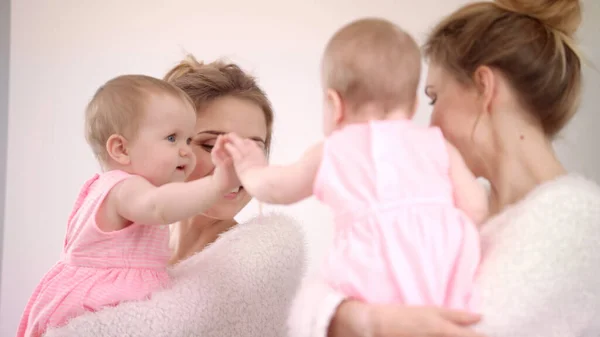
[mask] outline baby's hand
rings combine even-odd
[[[213,174],[213,178],[222,190],[227,191],[232,190],[241,185],[241,184],[235,170],[232,158],[225,148],[225,136],[219,136],[216,141],[214,146],[211,152],[211,156],[215,169]]]
[[[258,146],[255,141],[247,139],[243,139],[235,134],[231,133],[226,136],[227,137],[224,145],[233,161],[235,169],[241,181],[247,183],[251,179],[252,171],[256,172],[256,170],[267,166],[268,163],[263,149]]]

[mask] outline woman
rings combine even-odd
[[[150,300],[136,303],[125,303],[113,308],[75,318],[65,327],[48,332],[45,336],[106,336],[110,337],[133,336],[215,336],[282,337],[285,333],[285,322],[290,304],[304,270],[304,241],[299,228],[293,220],[280,215],[260,217],[243,224],[237,224],[233,217],[252,199],[242,188],[227,194],[206,213],[174,227],[172,239],[174,251],[171,272],[174,283],[172,289],[154,294]],[[246,74],[237,65],[218,62],[204,65],[198,62],[191,56],[166,74],[165,79],[185,91],[194,101],[197,111],[196,137],[192,140],[198,165],[189,179],[196,179],[212,174],[213,168],[210,153],[218,134],[234,132],[253,140],[268,152],[271,141],[273,115],[270,103],[253,78]]]
[[[478,176],[485,177],[491,183],[490,206],[493,214],[481,230],[483,260],[477,281],[481,297],[481,322],[472,330],[469,326],[479,320],[473,315],[429,308],[411,308],[394,305],[363,304],[343,297],[318,281],[307,281],[296,299],[290,320],[291,335],[300,337],[407,336],[479,336],[475,330],[488,336],[507,337],[600,336],[600,279],[596,271],[600,263],[600,254],[595,252],[600,241],[600,190],[597,185],[567,172],[554,153],[551,141],[577,111],[581,86],[581,62],[572,38],[581,21],[580,3],[575,0],[497,0],[466,5],[441,22],[433,31],[425,46],[425,53],[430,63],[427,91],[433,105],[432,124],[441,128],[449,140],[460,150],[471,170]]]

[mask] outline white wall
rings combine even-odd
[[[9,83],[8,79],[9,73],[10,27],[10,0],[0,0],[0,267],[1,269],[2,249],[2,241],[3,236],[6,183],[6,169],[8,121],[8,87]],[[2,297],[0,292],[0,298]]]
[[[578,33],[582,51],[590,63],[595,69],[588,67],[584,68],[584,85],[583,98],[580,110],[561,137],[556,140],[556,147],[561,159],[570,170],[580,172],[600,183],[600,20],[600,1],[596,0],[584,1],[584,13],[583,24]]]
[[[257,75],[273,102],[277,114],[273,162],[287,162],[299,155],[307,145],[320,138],[320,93],[318,77],[318,62],[323,45],[336,28],[354,18],[375,15],[393,19],[422,40],[427,29],[443,15],[467,1],[457,0],[422,0],[418,2],[390,0],[354,0],[351,6],[345,0],[295,1],[262,0],[217,2],[176,0],[167,5],[163,1],[77,0],[68,1],[20,0],[12,4],[8,169],[6,215],[5,219],[0,312],[0,336],[13,335],[26,300],[42,275],[59,258],[67,217],[80,185],[98,168],[82,136],[83,108],[95,89],[109,78],[122,73],[141,73],[160,76],[188,51],[207,61],[225,55]],[[590,133],[587,139],[580,130],[590,131],[598,123],[596,111],[591,110],[600,102],[588,89],[585,107],[567,138],[571,147],[563,149],[570,166],[585,171],[600,181],[600,163],[593,159],[596,149],[587,143],[598,142],[598,133]],[[310,200],[285,210],[305,221],[314,259],[320,255],[330,236],[329,215],[323,207]],[[424,104],[419,116],[422,122],[427,120],[428,106]],[[588,86],[598,88],[600,82],[597,76],[588,80]],[[257,209],[253,204],[242,216],[250,216]],[[596,38],[595,62],[600,65]],[[597,3],[594,7],[596,18],[599,14]]]

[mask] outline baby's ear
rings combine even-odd
[[[114,134],[109,137],[106,143],[106,149],[109,157],[117,163],[121,165],[129,165],[131,161],[127,147],[127,139],[121,135]]]
[[[328,89],[326,94],[327,104],[330,110],[331,115],[333,124],[337,126],[343,122],[345,118],[346,111],[345,110],[345,104],[341,96],[337,91],[332,89]]]

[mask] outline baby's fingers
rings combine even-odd
[[[214,146],[211,152],[211,154],[215,160],[221,162],[225,160],[230,157],[228,153],[226,151],[224,146],[224,142],[223,137],[219,136],[216,141]]]
[[[434,336],[445,337],[486,337],[478,333],[469,328],[459,326],[449,323],[445,323],[447,324],[440,325],[439,329]]]
[[[485,337],[485,336],[474,331],[470,326],[480,320],[482,316],[464,311],[458,311],[440,308],[437,308],[438,313],[443,321],[436,325],[440,328],[434,336],[453,337]]]
[[[262,154],[264,153],[263,149],[260,148],[255,141],[247,139],[245,139],[243,145],[243,149],[244,153],[253,155],[254,156],[258,154],[258,153]]]
[[[243,157],[242,153],[235,144],[227,142],[224,146],[227,151],[233,160],[234,161],[238,161],[242,159]]]
[[[231,161],[231,157],[224,149],[220,149],[217,151],[215,151],[215,155],[221,165],[225,164],[226,161]]]
[[[481,318],[481,316],[476,314],[464,311],[456,310],[452,310],[441,308],[437,308],[438,312],[443,318],[456,324],[465,325],[470,325],[478,322]]]
[[[230,143],[238,147],[240,147],[244,146],[245,141],[246,140],[234,133],[231,133],[227,134],[227,140],[229,140],[225,143]]]

